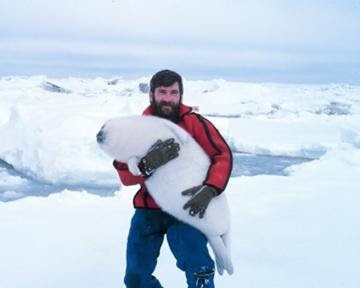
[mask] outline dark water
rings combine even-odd
[[[119,190],[119,185],[114,186],[94,185],[89,185],[88,183],[68,184],[55,184],[57,185],[42,182],[32,178],[16,170],[15,170],[13,166],[0,159],[0,172],[3,171],[12,176],[17,176],[28,181],[24,184],[21,184],[14,186],[9,187],[9,186],[2,185],[0,180],[0,201],[11,201],[28,196],[47,196],[50,194],[62,191],[66,189],[76,191],[82,191],[84,190],[91,193],[103,196],[113,196],[115,191]],[[11,191],[10,193],[2,194],[6,191]]]
[[[119,189],[118,185],[109,187],[105,186],[82,184],[81,183],[74,185],[63,184],[55,185],[44,183],[31,178],[14,169],[11,165],[0,159],[0,172],[3,171],[10,175],[17,176],[27,180],[26,184],[20,184],[16,186],[5,186],[0,183],[0,201],[11,201],[28,196],[48,196],[49,194],[59,192],[65,189],[80,191],[84,190],[88,192],[106,197],[107,196],[113,196],[115,191]],[[232,177],[264,175],[281,175],[286,176],[285,169],[290,166],[307,162],[314,159],[306,158],[282,156],[275,156],[240,153],[233,153],[233,166]],[[4,194],[5,191],[11,191]]]
[[[240,153],[233,153],[233,166],[232,177],[244,176],[269,175],[280,175],[287,176],[285,169],[290,166],[301,164],[315,159],[299,157],[279,156],[275,156],[254,154]]]

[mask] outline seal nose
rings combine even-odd
[[[102,129],[97,133],[96,138],[98,143],[100,144],[104,142],[106,137],[104,131]]]

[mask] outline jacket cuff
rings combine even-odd
[[[125,165],[125,163],[114,160],[113,163],[114,168],[117,170],[128,170],[128,167],[126,163]]]

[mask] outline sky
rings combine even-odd
[[[190,79],[205,79],[222,78],[228,80],[259,82],[329,83],[337,82],[355,84],[360,84],[360,37],[358,37],[360,25],[360,0],[316,0],[312,1],[278,0],[222,0],[174,1],[156,0],[151,1],[139,0],[16,0],[0,0],[0,76],[45,74],[52,77],[112,77],[116,76],[131,77],[148,76],[160,69],[167,68],[173,69]]]

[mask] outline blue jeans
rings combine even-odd
[[[207,247],[207,239],[200,231],[180,221],[159,209],[136,209],[135,213],[132,219],[128,238],[127,249],[127,264],[124,282],[127,288],[159,288],[163,287],[158,280],[151,274],[154,272],[162,243],[166,233],[168,243],[171,250],[177,261],[177,267],[186,273],[188,288],[214,288],[214,263],[209,254]]]

